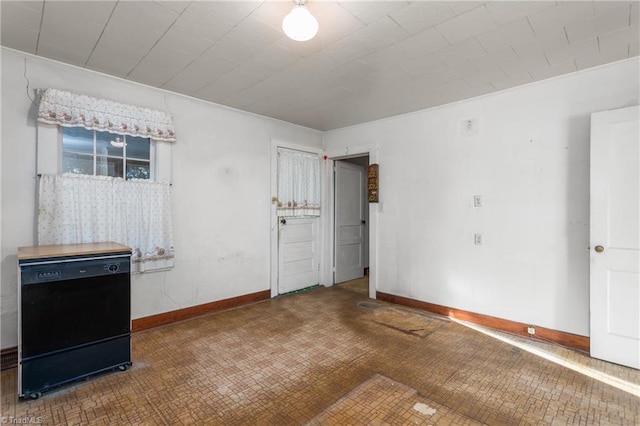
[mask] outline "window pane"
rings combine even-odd
[[[130,136],[127,136],[126,139],[127,143],[127,147],[126,154],[128,158],[132,158],[148,160],[150,159],[150,139]]]
[[[96,132],[96,144],[97,142],[96,151],[96,155],[107,155],[112,156],[123,157],[124,149],[124,136],[119,135],[106,132]]]
[[[150,179],[150,163],[147,161],[143,161],[133,160],[127,159],[127,172],[126,179]]]
[[[145,138],[119,135],[114,133],[93,131],[78,127],[79,128],[63,128],[63,172],[70,173],[106,176],[136,179],[151,179],[151,139]],[[95,139],[95,158],[94,155],[94,137]],[[124,171],[125,161],[127,165]]]
[[[108,176],[115,177],[123,178],[123,159],[115,158],[110,158],[102,156],[96,156],[96,175]]]
[[[84,155],[68,153],[63,153],[63,173],[88,174],[93,175],[93,155]]]
[[[75,152],[93,154],[93,131],[78,127],[63,127],[63,152]]]

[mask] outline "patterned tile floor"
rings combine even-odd
[[[1,372],[1,422],[41,421],[45,424],[210,424],[214,425],[387,424],[617,424],[640,425],[640,371],[592,359],[580,352],[499,333],[506,342],[456,322],[367,299],[363,279],[358,286],[353,283],[308,291],[133,334],[133,367],[127,371],[104,374],[47,393],[38,400],[17,401],[17,370]],[[531,353],[528,348],[549,354],[561,361],[588,371],[588,375]],[[612,379],[614,386],[595,378],[594,372]]]
[[[416,390],[381,375],[376,374],[309,422],[308,426],[365,424],[369,425],[401,425],[408,424],[423,425],[438,424],[467,425],[480,425],[481,423],[457,413],[451,409],[421,396]]]

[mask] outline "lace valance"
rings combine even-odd
[[[106,131],[119,134],[151,138],[158,141],[175,142],[175,131],[170,115],[164,112],[91,97],[54,89],[45,89],[42,94],[39,106],[38,121],[46,123],[69,127],[83,127],[90,130]]]

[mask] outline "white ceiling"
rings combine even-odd
[[[280,26],[283,17],[294,7],[289,1],[2,1],[1,6],[1,44],[7,47],[247,111],[322,130],[328,130],[431,107],[639,55],[639,27],[640,5],[638,1],[567,2],[533,1],[478,2],[444,1],[308,1],[308,7],[320,22],[319,34],[309,42],[294,42],[283,35]]]

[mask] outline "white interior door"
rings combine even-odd
[[[278,293],[282,294],[319,284],[319,268],[318,237],[319,217],[280,217],[279,221],[278,254],[279,265],[278,282]]]
[[[593,357],[640,369],[640,106],[591,114],[591,233],[590,307],[591,311],[590,348]]]
[[[337,161],[335,173],[335,225],[336,229],[335,242],[335,284],[364,276],[364,234],[366,222],[364,214],[365,203],[364,176],[365,172],[363,166]]]

